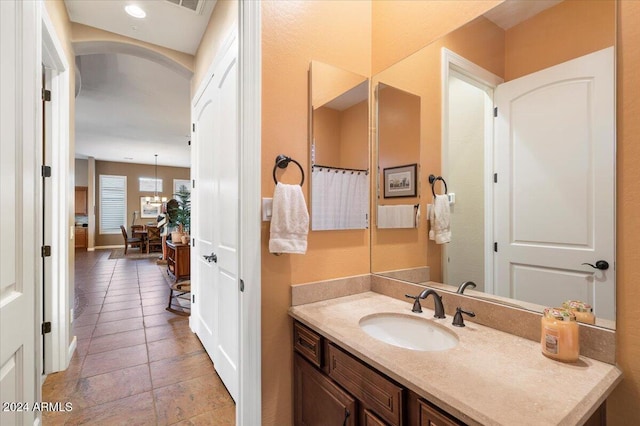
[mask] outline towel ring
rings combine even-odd
[[[442,182],[444,186],[444,194],[442,195],[447,195],[448,193],[447,185],[445,180],[440,176],[436,176],[432,174],[430,175],[429,176],[429,182],[431,185],[432,189],[432,193],[434,197],[436,196],[435,189],[435,185],[437,181],[442,181]]]
[[[289,162],[293,162],[299,167],[302,177],[300,184],[301,187],[304,182],[304,171],[301,165],[297,161],[290,157],[281,154],[276,157],[274,166],[273,171],[273,178],[275,183],[278,184],[278,181],[276,175],[277,168],[286,169],[289,164]]]

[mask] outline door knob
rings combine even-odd
[[[603,260],[598,260],[595,265],[588,263],[583,263],[583,265],[591,266],[592,268],[602,270],[606,270],[609,268],[609,264],[607,261]]]
[[[210,254],[212,255],[203,255],[203,257],[206,261],[210,263],[211,262],[217,263],[217,255],[214,253]]]

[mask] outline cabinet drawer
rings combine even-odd
[[[328,357],[329,361],[328,372],[329,376],[362,403],[365,409],[369,409],[382,419],[392,425],[401,425],[402,421],[403,393],[402,389],[385,377],[330,343],[328,347]]]
[[[298,322],[294,322],[294,349],[297,351],[315,365],[320,368],[322,367],[322,336],[304,326]]]
[[[387,425],[368,409],[366,409],[363,414],[364,418],[364,426],[387,426]]]
[[[423,400],[419,400],[420,412],[420,426],[460,426],[465,424],[463,423],[445,413],[431,404]]]

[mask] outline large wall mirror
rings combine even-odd
[[[465,295],[493,300],[535,311],[573,299],[592,304],[599,326],[615,329],[615,53],[615,1],[561,1],[508,0],[484,15],[432,43],[373,77],[372,86],[377,88],[374,156],[377,160],[377,186],[383,185],[391,144],[387,139],[393,131],[394,111],[403,118],[412,117],[417,121],[403,126],[417,129],[418,147],[409,149],[413,157],[398,162],[417,165],[417,198],[409,199],[421,213],[413,229],[387,229],[377,226],[377,217],[372,226],[371,270],[375,273],[456,292],[462,282],[473,281],[477,286],[465,289]],[[428,239],[430,225],[427,212],[436,194],[444,194],[443,180],[429,184],[428,175],[442,176],[449,196],[451,240],[442,245]],[[412,97],[417,105],[413,112],[401,112],[396,97]],[[379,189],[376,210],[388,203]],[[406,135],[394,135],[396,146],[411,139]]]
[[[369,220],[369,81],[366,77],[314,60],[310,66],[309,76],[310,88],[310,113],[311,193],[311,230],[367,229]]]

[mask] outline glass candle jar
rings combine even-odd
[[[568,309],[572,311],[576,317],[576,321],[589,324],[595,324],[595,316],[593,313],[593,309],[591,305],[581,301],[575,300],[570,300],[563,303],[563,308]]]
[[[541,348],[544,355],[553,359],[564,362],[574,362],[578,360],[579,356],[579,327],[576,321],[576,317],[571,310],[562,308],[546,308],[541,321]]]

